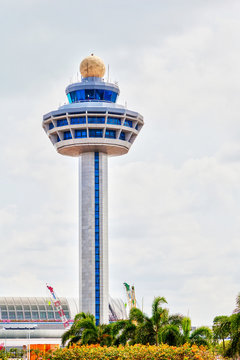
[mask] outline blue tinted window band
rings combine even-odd
[[[64,126],[68,125],[67,119],[61,119],[57,120],[57,126],[59,127],[60,126]]]
[[[73,91],[67,94],[68,99],[70,104],[71,103],[72,103],[84,101],[102,101],[111,102],[115,103],[117,99],[118,94],[115,92],[110,90],[96,89],[83,89],[79,90]]]
[[[124,125],[125,126],[132,127],[132,121],[130,120],[125,120]]]
[[[99,233],[99,225],[100,227],[99,220],[100,215],[99,212],[100,209],[99,204],[99,153],[95,152],[94,156],[95,186],[95,313],[96,325],[99,325],[100,321],[100,254]]]

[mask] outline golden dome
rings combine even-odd
[[[82,60],[82,61],[80,65],[80,71],[83,78],[90,77],[97,77],[101,78],[104,76],[105,72],[105,67],[104,63],[101,58],[98,57],[93,54],[91,54],[91,55]]]

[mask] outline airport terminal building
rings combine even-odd
[[[54,305],[51,297],[0,297],[0,338],[6,347],[14,347],[32,344],[42,344],[46,343],[51,344],[61,344],[61,336],[66,331],[60,318],[59,314]],[[114,299],[110,298],[109,305],[109,321],[112,322],[121,319],[127,319],[126,310],[123,301],[119,299]],[[75,316],[78,312],[78,303],[77,299],[69,298],[59,298],[63,309],[68,320],[69,318],[70,326],[73,321]]]

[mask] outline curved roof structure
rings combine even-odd
[[[57,322],[61,323],[60,317],[56,308],[55,308],[51,297],[0,297],[0,322],[51,322],[55,323]],[[126,310],[123,301],[120,299],[114,299],[110,297],[109,302],[109,320],[114,321],[127,318]],[[73,320],[75,316],[78,312],[78,303],[76,299],[72,298],[59,298],[61,302],[64,311],[68,319]]]

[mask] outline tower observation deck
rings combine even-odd
[[[43,116],[43,127],[45,131],[58,153],[68,156],[79,157],[79,307],[80,311],[93,313],[97,324],[108,323],[109,292],[108,285],[108,156],[119,156],[127,153],[138,135],[144,123],[143,118],[139,113],[130,110],[123,106],[116,103],[120,91],[116,84],[105,82],[103,78],[105,71],[105,65],[99,57],[92,55],[83,60],[79,66],[83,81],[67,85],[66,92],[69,103],[58,108],[48,113]]]

